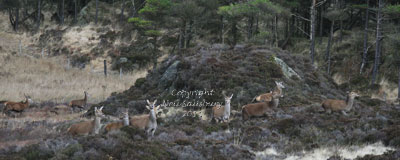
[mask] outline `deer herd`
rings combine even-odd
[[[156,105],[157,99],[153,102],[147,101],[146,109],[150,110],[148,114],[129,116],[128,108],[123,111],[123,117],[121,121],[112,122],[107,124],[101,124],[101,121],[106,115],[102,112],[103,106],[99,108],[95,107],[94,110],[94,118],[93,120],[76,123],[70,126],[67,131],[70,135],[78,135],[99,134],[103,130],[104,134],[119,129],[125,126],[132,126],[145,131],[147,135],[153,137],[157,127],[157,112],[161,105]],[[250,104],[247,104],[241,107],[241,113],[243,122],[253,117],[259,117],[271,114],[272,111],[278,107],[279,103],[279,98],[283,97],[283,90],[285,87],[282,82],[275,82],[276,86],[274,90],[264,94],[255,97]],[[342,100],[328,99],[323,101],[321,105],[325,112],[329,114],[333,111],[340,112],[345,115],[351,110],[354,102],[354,98],[360,96],[354,92],[350,92],[347,96],[346,100]],[[214,121],[218,123],[223,122],[229,122],[231,111],[231,100],[234,94],[227,96],[223,93],[225,100],[225,105],[217,105],[212,107],[211,121]],[[3,101],[3,112],[6,113],[12,111],[17,112],[21,112],[28,107],[31,100],[29,96],[25,95],[25,102],[19,102]],[[89,95],[85,90],[84,93],[84,99],[73,100],[67,105],[73,109],[76,107],[83,109],[87,106],[87,102]]]

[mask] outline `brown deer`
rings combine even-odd
[[[71,127],[66,132],[72,135],[83,135],[94,134],[98,134],[102,126],[101,123],[101,119],[105,117],[104,113],[102,112],[103,106],[98,109],[95,107],[94,113],[95,111],[95,116],[94,120],[90,121],[81,122],[71,125]]]
[[[73,107],[85,108],[87,104],[87,99],[89,95],[85,90],[84,93],[84,99],[74,100],[72,100],[69,104],[70,107],[75,108]]]
[[[323,101],[321,105],[324,109],[326,112],[330,114],[332,111],[336,111],[341,112],[345,115],[347,115],[346,112],[350,111],[352,108],[354,101],[355,97],[359,97],[359,95],[358,94],[354,92],[349,92],[347,96],[346,101],[342,100],[326,99],[328,100]]]
[[[220,105],[215,105],[217,106],[212,107],[212,116],[211,120],[213,120],[213,119],[217,122],[224,122],[229,121],[230,114],[231,108],[230,104],[233,94],[229,97],[228,97],[224,94],[223,93],[225,100],[225,104],[224,106]]]
[[[147,100],[148,106],[146,104],[146,108],[151,111],[150,112],[149,114],[134,116],[130,119],[130,125],[138,128],[141,129],[145,130],[148,136],[151,133],[152,138],[154,135],[154,133],[157,128],[157,120],[156,113],[160,106],[155,107],[156,102],[157,100],[153,101],[155,102],[149,102],[151,101]]]
[[[110,123],[106,125],[105,130],[107,132],[109,132],[113,130],[117,130],[123,127],[124,126],[129,126],[129,111],[130,110],[126,109],[123,114],[124,114],[123,120],[122,122],[118,122]]]
[[[283,96],[282,89],[285,88],[285,87],[282,82],[275,82],[276,86],[277,87],[273,90],[275,91],[271,91],[268,93],[262,94],[256,97],[251,101],[254,102],[258,102],[271,101],[272,99],[272,93],[274,92],[281,96],[282,98]],[[277,101],[275,107],[277,107],[279,103],[279,98],[274,100]]]
[[[21,112],[27,108],[29,107],[29,101],[31,101],[30,96],[28,96],[24,94],[25,98],[25,102],[14,102],[10,101],[4,102],[4,107],[3,112],[5,113],[9,111],[12,111]]]
[[[260,117],[264,115],[269,111],[273,111],[271,110],[276,106],[275,102],[276,103],[275,99],[277,99],[282,95],[278,95],[280,94],[276,92],[272,92],[272,99],[271,101],[267,101],[256,103],[244,105],[242,108],[242,119],[245,120],[249,119],[251,117]]]

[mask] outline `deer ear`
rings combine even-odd
[[[157,100],[157,99],[152,103],[155,104],[156,104]]]
[[[146,100],[146,102],[150,105],[151,104],[149,100]]]
[[[149,106],[147,104],[146,107],[148,110],[151,110]]]
[[[159,104],[156,108],[157,111],[160,107],[160,106]]]
[[[230,97],[230,100],[233,96],[233,93]]]
[[[101,106],[99,110],[102,111],[102,110],[104,106]]]
[[[97,111],[97,107],[95,107],[95,111]]]

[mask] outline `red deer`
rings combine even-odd
[[[95,111],[95,116],[94,120],[90,121],[81,122],[71,125],[71,126],[67,131],[69,134],[74,135],[83,135],[94,134],[98,134],[101,128],[101,119],[105,117],[104,113],[102,112],[103,106],[98,109],[95,107],[94,113]]]
[[[274,92],[279,94],[282,98],[283,96],[282,89],[285,88],[285,87],[282,82],[275,82],[276,86],[276,88],[272,91],[268,93],[262,94],[256,97],[251,101],[254,102],[254,101],[258,102],[271,101],[272,97],[272,93]],[[274,100],[278,101],[276,102],[276,106],[274,107],[277,107],[279,103],[279,98]]]
[[[3,112],[5,113],[9,111],[12,111],[21,112],[27,108],[29,107],[29,101],[31,101],[30,97],[26,95],[24,95],[25,97],[25,102],[14,102],[10,101],[4,102],[4,107]]]
[[[84,99],[74,100],[72,100],[69,104],[70,107],[75,108],[73,107],[85,108],[87,104],[87,99],[89,95],[85,90],[84,93]]]
[[[225,96],[225,94],[223,94],[225,98],[225,106],[217,105],[213,107],[212,108],[212,118],[210,119],[214,120],[213,119],[217,122],[224,122],[229,121],[231,107],[230,105],[231,99],[233,95],[233,94],[229,97]]]
[[[321,104],[325,111],[330,114],[332,111],[336,111],[341,112],[345,115],[347,115],[346,112],[350,111],[352,108],[354,102],[354,98],[359,96],[358,94],[354,92],[349,92],[347,96],[346,101],[342,100],[340,100],[328,99],[322,102],[322,104]]]
[[[109,132],[113,130],[117,130],[123,127],[124,126],[128,126],[129,124],[129,114],[128,109],[126,109],[123,114],[124,114],[123,120],[122,122],[118,122],[110,123],[106,125],[105,130],[107,132]]]
[[[280,94],[276,92],[272,92],[272,99],[271,101],[267,101],[256,103],[244,105],[242,108],[242,116],[243,120],[246,120],[250,118],[251,117],[260,117],[264,115],[269,111],[273,111],[271,110],[276,106],[275,102],[276,103],[275,99],[277,99],[282,95],[278,95]]]
[[[147,100],[148,106],[146,104],[146,108],[151,111],[150,112],[149,114],[140,115],[136,116],[133,116],[130,121],[130,125],[146,131],[147,135],[150,135],[150,132],[152,137],[154,136],[154,133],[157,128],[157,120],[156,113],[160,106],[155,107],[156,102],[157,100],[153,101],[155,102],[149,102],[151,101]]]

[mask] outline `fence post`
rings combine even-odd
[[[71,69],[70,68],[70,59],[68,57],[67,62],[67,70]]]
[[[106,60],[104,60],[104,74],[106,78],[107,76],[107,67]]]
[[[21,40],[19,40],[19,55],[23,54],[22,53],[22,47]]]
[[[120,80],[122,77],[122,68],[120,68],[120,72],[119,76]]]

